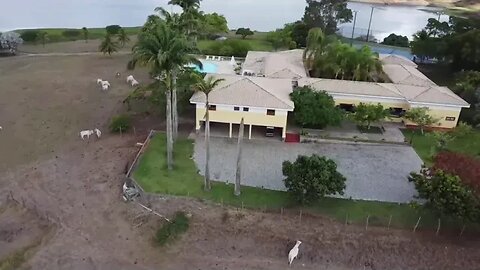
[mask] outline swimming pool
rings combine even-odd
[[[206,61],[202,61],[203,67],[201,70],[199,66],[196,66],[198,65],[192,66],[196,71],[204,73],[217,73],[218,69],[218,65],[214,63]]]

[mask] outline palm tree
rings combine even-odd
[[[313,28],[309,30],[306,43],[306,47],[304,50],[302,58],[308,70],[312,70],[312,63],[315,58],[319,58],[324,53],[325,47],[325,36],[323,32],[320,28]]]
[[[205,145],[206,157],[205,170],[204,185],[204,189],[207,191],[211,189],[210,180],[209,164],[210,150],[209,146],[210,134],[209,110],[209,93],[221,82],[225,79],[216,79],[212,76],[208,76],[208,77],[204,79],[198,75],[196,75],[198,82],[194,85],[194,89],[205,94],[206,98],[205,107],[206,112],[205,113]]]
[[[193,48],[192,43],[188,43],[185,51],[180,56],[178,59],[178,68],[172,69],[173,75],[172,106],[173,113],[172,117],[173,121],[173,136],[175,140],[178,135],[178,115],[176,79],[178,74],[183,66],[192,63],[201,67],[202,63],[194,57],[188,54],[189,53],[193,52]],[[188,32],[183,30],[187,27],[184,22],[178,14],[172,14],[168,12],[162,7],[158,7],[154,10],[159,13],[159,23],[163,23],[167,24],[170,28],[180,34],[186,36]]]
[[[104,40],[102,42],[99,47],[99,50],[104,54],[108,54],[110,57],[111,55],[111,54],[118,51],[118,45],[116,41],[112,39],[112,38],[111,34],[107,33]]]
[[[140,33],[138,42],[133,48],[133,58],[131,62],[132,66],[139,64],[150,68],[151,75],[156,76],[162,76],[166,90],[167,102],[167,154],[168,168],[173,169],[173,141],[175,129],[175,125],[172,126],[173,118],[175,114],[176,106],[176,79],[178,72],[185,65],[192,63],[198,64],[199,60],[188,54],[189,48],[188,43],[183,34],[176,31],[163,21],[160,21],[154,29]]]
[[[180,17],[180,21],[181,20],[185,30],[185,34],[190,38],[193,37],[193,39],[196,43],[197,31],[200,24],[198,19],[201,17],[201,13],[199,12],[200,4],[201,0],[171,0],[167,3],[170,5],[176,5],[181,7],[183,11]]]
[[[41,42],[43,46],[44,48],[46,43],[47,42],[49,41],[48,33],[44,31],[42,31],[37,34],[37,41]]]
[[[244,134],[244,118],[242,118],[240,123],[238,139],[237,146],[237,165],[235,179],[235,183],[234,194],[235,196],[239,196],[241,192],[240,190],[241,188],[241,163],[242,149],[242,145]]]
[[[122,27],[119,31],[118,36],[118,41],[120,44],[122,48],[127,44],[130,40],[128,36],[123,28]]]
[[[84,36],[85,43],[88,43],[88,39],[89,35],[88,29],[86,27],[82,27],[83,36]]]

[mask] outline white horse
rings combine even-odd
[[[95,128],[94,131],[98,139],[99,138],[100,138],[102,134],[100,130],[97,128]]]
[[[81,136],[82,140],[86,140],[85,139],[86,136],[88,140],[92,134],[93,136],[94,132],[93,130],[84,130],[80,132],[80,138]]]
[[[134,75],[129,75],[126,80],[127,83],[130,83],[134,80],[136,79],[132,76]]]
[[[99,78],[97,80],[97,84],[100,84],[98,85],[102,84],[103,80]]]
[[[101,83],[102,89],[103,91],[107,91],[109,89],[110,85],[111,84],[107,81],[102,81]]]
[[[136,80],[134,78],[132,82],[131,80],[131,86],[134,87],[138,86],[139,84],[140,83]]]
[[[297,240],[296,244],[295,245],[290,251],[288,257],[289,265],[291,265],[293,261],[297,256],[299,251],[299,246],[302,242]]]

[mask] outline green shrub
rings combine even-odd
[[[112,118],[110,125],[110,131],[116,133],[125,132],[129,130],[131,126],[131,120],[130,116],[123,114],[122,115],[118,115]]]
[[[166,223],[157,231],[155,236],[155,240],[158,244],[162,246],[174,240],[187,231],[189,227],[189,220],[184,212],[176,212],[175,216],[171,221]]]
[[[305,204],[313,203],[324,197],[326,195],[333,195],[338,194],[343,195],[346,187],[346,179],[342,174],[338,172],[336,163],[333,160],[313,154],[312,156],[307,156],[299,155],[296,162],[284,161],[282,165],[282,171],[284,176],[287,176],[284,180],[285,186],[294,199],[300,203]]]
[[[35,42],[37,38],[37,37],[40,32],[39,30],[26,30],[20,34],[20,37],[26,42]]]
[[[248,41],[242,40],[228,40],[224,41],[217,41],[202,51],[205,54],[219,55],[228,56],[245,57],[248,52],[252,50],[252,48]]]
[[[64,30],[62,33],[63,36],[69,39],[74,39],[80,37],[82,33],[80,30],[74,29],[66,29],[68,30]]]

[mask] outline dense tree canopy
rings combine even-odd
[[[37,40],[38,34],[41,31],[37,30],[24,30],[26,31],[22,31],[20,35],[21,39],[26,42],[35,42]]]
[[[341,42],[330,37],[324,37],[320,29],[314,28],[310,30],[307,40],[307,47],[305,50],[305,64],[312,77],[317,77],[335,79],[363,81],[377,81],[381,82],[385,80],[382,65],[378,57],[378,54],[373,52],[368,45],[358,49],[347,44]]]
[[[291,37],[294,42],[296,42],[297,46],[298,47],[302,48],[306,46],[306,39],[308,35],[309,28],[306,24],[301,21],[298,21],[294,23],[286,26],[285,28],[290,32]]]
[[[463,184],[458,176],[445,173],[440,170],[435,171],[428,169],[424,169],[419,173],[410,173],[409,181],[414,183],[420,198],[425,199],[429,205],[441,215],[452,216],[465,220],[478,221],[480,208],[480,201],[472,189]]]
[[[480,71],[470,71],[466,72],[460,73],[456,81],[456,84],[453,91],[457,94],[470,104],[470,108],[463,108],[461,114],[460,119],[476,127],[480,127]]]
[[[383,40],[382,44],[393,46],[405,47],[409,47],[409,42],[408,37],[394,34],[393,32],[392,34],[391,34]]]
[[[241,39],[245,39],[248,36],[250,36],[254,34],[254,32],[249,29],[251,28],[238,28],[236,32],[236,35],[239,35],[243,38]]]
[[[266,38],[272,45],[274,49],[274,50],[283,49],[295,49],[297,45],[292,39],[290,35],[283,29],[277,29],[276,31],[270,32],[268,33]]]
[[[438,20],[431,18],[424,29],[416,33],[411,44],[412,48],[412,52],[421,58],[435,58],[443,62],[451,63],[454,70],[480,70],[480,46],[478,46],[480,39],[480,20],[476,19],[464,19],[451,16],[449,22],[439,22]]]
[[[292,195],[294,199],[303,204],[307,204],[312,203],[326,195],[338,194],[343,195],[343,192],[346,187],[345,183],[346,179],[342,174],[338,172],[336,163],[332,160],[314,154],[310,157],[300,155],[295,162],[285,161],[283,162],[282,169],[283,174],[286,178],[284,182],[288,192]]]
[[[307,25],[309,29],[316,27],[320,28],[328,35],[336,33],[337,29],[337,23],[343,23],[350,22],[353,18],[352,11],[347,8],[347,0],[306,0],[307,4],[304,15],[302,19],[303,23]]]
[[[214,36],[212,35],[227,33],[229,29],[228,28],[227,20],[224,16],[217,13],[211,13],[207,14],[203,14],[201,17],[201,23],[200,32],[202,36]]]
[[[107,27],[106,25],[106,30],[108,34],[113,35],[115,35],[119,33],[119,32],[122,27],[119,25],[108,25]]]
[[[324,128],[328,126],[332,126],[339,125],[343,118],[343,111],[335,106],[335,103],[332,97],[325,92],[319,91],[315,91],[308,87],[301,87],[294,90],[290,95],[295,105],[294,117],[296,122],[303,127],[314,128]]]

